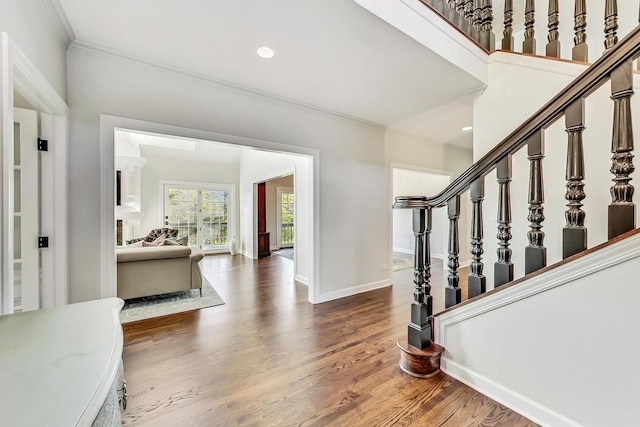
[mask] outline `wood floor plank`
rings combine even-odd
[[[123,356],[130,399],[122,424],[133,426],[371,426],[379,425],[454,426],[486,425],[495,426],[535,425],[526,419],[443,374],[427,380],[416,379],[403,374],[398,367],[399,351],[395,341],[406,332],[413,287],[411,271],[395,273],[395,286],[317,305],[308,304],[306,287],[293,281],[293,262],[283,257],[272,257],[254,261],[240,256],[206,256],[202,263],[204,274],[225,301],[224,305],[124,325],[125,347]],[[432,281],[435,298],[443,306],[444,276],[441,261],[434,261]]]

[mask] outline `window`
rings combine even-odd
[[[293,246],[295,241],[294,224],[294,215],[295,207],[293,190],[290,188],[277,187],[277,191],[278,203],[277,207],[278,219],[278,247],[289,247]]]
[[[206,251],[227,250],[229,238],[233,235],[233,202],[234,186],[230,185],[175,182],[163,182],[164,210],[164,221],[166,226],[179,229],[178,237],[188,236],[189,245],[195,245]]]

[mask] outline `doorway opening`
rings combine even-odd
[[[258,248],[254,185],[258,182],[268,182],[274,177],[291,177],[287,188],[298,189],[296,202],[289,204],[287,209],[294,209],[295,226],[284,221],[284,228],[295,234],[294,280],[309,286],[309,301],[314,302],[317,249],[317,230],[314,224],[317,213],[316,194],[317,154],[314,150],[254,140],[108,116],[101,116],[103,153],[112,152],[111,160],[103,163],[103,202],[107,207],[106,212],[113,216],[113,225],[119,220],[125,220],[119,227],[108,226],[109,218],[102,222],[105,242],[112,241],[114,248],[127,240],[121,233],[140,237],[153,228],[176,225],[183,228],[188,240],[212,250],[229,251],[229,240],[236,242],[238,253],[256,260]],[[123,214],[123,208],[117,206],[118,161],[130,156],[139,156],[141,167],[128,176],[121,170],[120,203],[128,202],[138,216],[133,223],[125,219],[133,213]],[[115,250],[104,253],[102,292],[103,297],[116,295],[115,280],[116,271]],[[214,197],[216,206],[207,214],[206,191],[219,191],[219,185],[227,185],[229,190],[225,197]],[[161,152],[170,148],[159,146],[169,141],[172,146],[173,154],[158,163]],[[174,189],[174,208],[167,207],[165,194]],[[123,133],[128,139],[122,149],[118,141]],[[278,231],[274,231],[278,248],[283,237]],[[194,154],[201,162],[185,163]],[[164,143],[148,143],[149,138],[165,140]],[[202,153],[217,151],[206,160]],[[187,221],[182,214],[190,212],[194,214]],[[188,176],[195,172],[203,174],[199,177]],[[178,175],[167,176],[167,170]],[[221,160],[232,157],[234,162]]]
[[[438,193],[449,185],[452,176],[446,172],[417,168],[409,166],[392,166],[392,185],[393,199],[398,196],[415,195],[431,196]],[[414,264],[415,240],[412,229],[412,209],[395,209],[392,213],[393,217],[392,236],[392,261],[394,271],[413,269]],[[430,250],[432,259],[443,260],[447,253],[447,227],[448,221],[445,209],[434,209],[432,220],[432,229],[430,235]]]

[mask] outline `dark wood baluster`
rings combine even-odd
[[[535,18],[535,0],[526,0],[525,13],[525,29],[523,45],[523,53],[536,54],[535,28],[534,30]]]
[[[447,280],[447,286],[445,290],[445,307],[448,308],[461,302],[461,290],[459,287],[459,277],[458,273],[459,263],[459,240],[458,223],[460,215],[460,197],[459,195],[448,201],[447,208],[448,208],[449,228],[448,255],[448,264],[449,272]]]
[[[637,62],[637,69],[640,70],[640,59],[638,59]],[[640,9],[639,11],[639,23],[640,21]]]
[[[465,0],[456,0],[456,10],[458,22],[457,23],[458,28],[462,30],[462,31],[466,31],[465,9]]]
[[[466,26],[466,32],[469,36],[473,38],[474,28],[473,24],[474,22],[474,0],[465,0],[465,8],[464,10],[465,14]]]
[[[528,158],[530,162],[529,203],[529,211],[528,220],[530,223],[530,230],[528,234],[529,245],[525,249],[525,274],[529,274],[546,266],[547,258],[547,250],[544,246],[544,240],[545,234],[542,230],[542,223],[545,219],[544,214],[544,191],[542,161],[544,157],[544,140],[542,131],[538,130],[528,141]]]
[[[509,51],[514,51],[513,22],[513,0],[505,0],[504,7],[504,26],[502,44],[502,50]]]
[[[482,202],[484,199],[484,178],[481,178],[471,184],[470,193],[473,206],[472,217],[471,244],[471,251],[472,257],[471,266],[471,273],[468,277],[468,298],[472,298],[486,292],[486,278],[483,274],[483,269],[484,265],[482,261],[483,249],[483,227]]]
[[[586,30],[587,25],[586,0],[575,0],[574,17],[574,29],[575,33],[574,42],[574,46],[572,50],[572,60],[586,62],[588,61],[588,46],[586,42],[587,39]]]
[[[482,21],[482,8],[483,0],[474,0],[473,23],[473,33],[472,37],[479,43],[481,42],[480,37]]]
[[[612,203],[608,209],[608,235],[609,239],[631,230],[635,228],[635,205],[633,201],[634,187],[630,183],[631,179],[630,174],[634,171],[633,158],[633,151],[634,147],[633,136],[631,106],[631,98],[633,94],[633,81],[632,60],[618,67],[611,75],[611,88],[614,105],[613,134],[611,151],[613,155],[612,160],[611,173],[615,175],[614,184],[611,188]]]
[[[604,43],[605,47],[605,51],[613,48],[618,41],[617,31],[618,27],[618,19],[617,0],[606,0],[605,7],[605,39]]]
[[[510,185],[512,174],[511,156],[509,155],[497,164],[497,181],[499,185],[498,213],[497,217],[498,229],[497,240],[498,238],[497,260],[494,265],[494,287],[500,286],[513,280],[514,274],[514,267],[511,261],[512,251],[509,246],[512,237],[511,232],[511,208]]]
[[[558,26],[559,26],[559,7],[558,0],[549,0],[548,17],[548,26],[549,30],[548,37],[548,42],[546,46],[546,56],[560,58],[560,46]]]
[[[493,15],[492,0],[482,0],[481,16],[480,37],[480,44],[486,49],[491,52],[495,50],[495,36],[493,32]]]
[[[414,300],[411,307],[411,321],[408,326],[408,344],[422,350],[426,349],[430,346],[432,333],[431,327],[433,310],[430,281],[431,273],[430,248],[429,241],[432,223],[431,212],[431,208],[426,209],[413,209],[413,231],[415,239],[414,270]]]
[[[563,259],[587,249],[587,229],[584,224],[586,214],[582,209],[582,202],[585,198],[584,185],[585,172],[583,147],[584,115],[584,99],[580,99],[569,106],[565,112],[566,131],[568,135],[566,170],[567,187],[565,198],[568,202],[568,209],[565,213],[566,225],[563,229],[563,243],[562,248]]]

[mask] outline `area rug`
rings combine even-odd
[[[413,259],[396,257],[393,257],[393,271],[398,271],[413,268],[414,264]]]
[[[203,277],[202,298],[198,289],[156,296],[127,300],[120,314],[120,319],[122,324],[172,314],[200,309],[225,304],[210,283]]]
[[[274,251],[273,254],[281,256],[291,260],[294,260],[294,249],[292,248],[287,248],[276,251]]]

